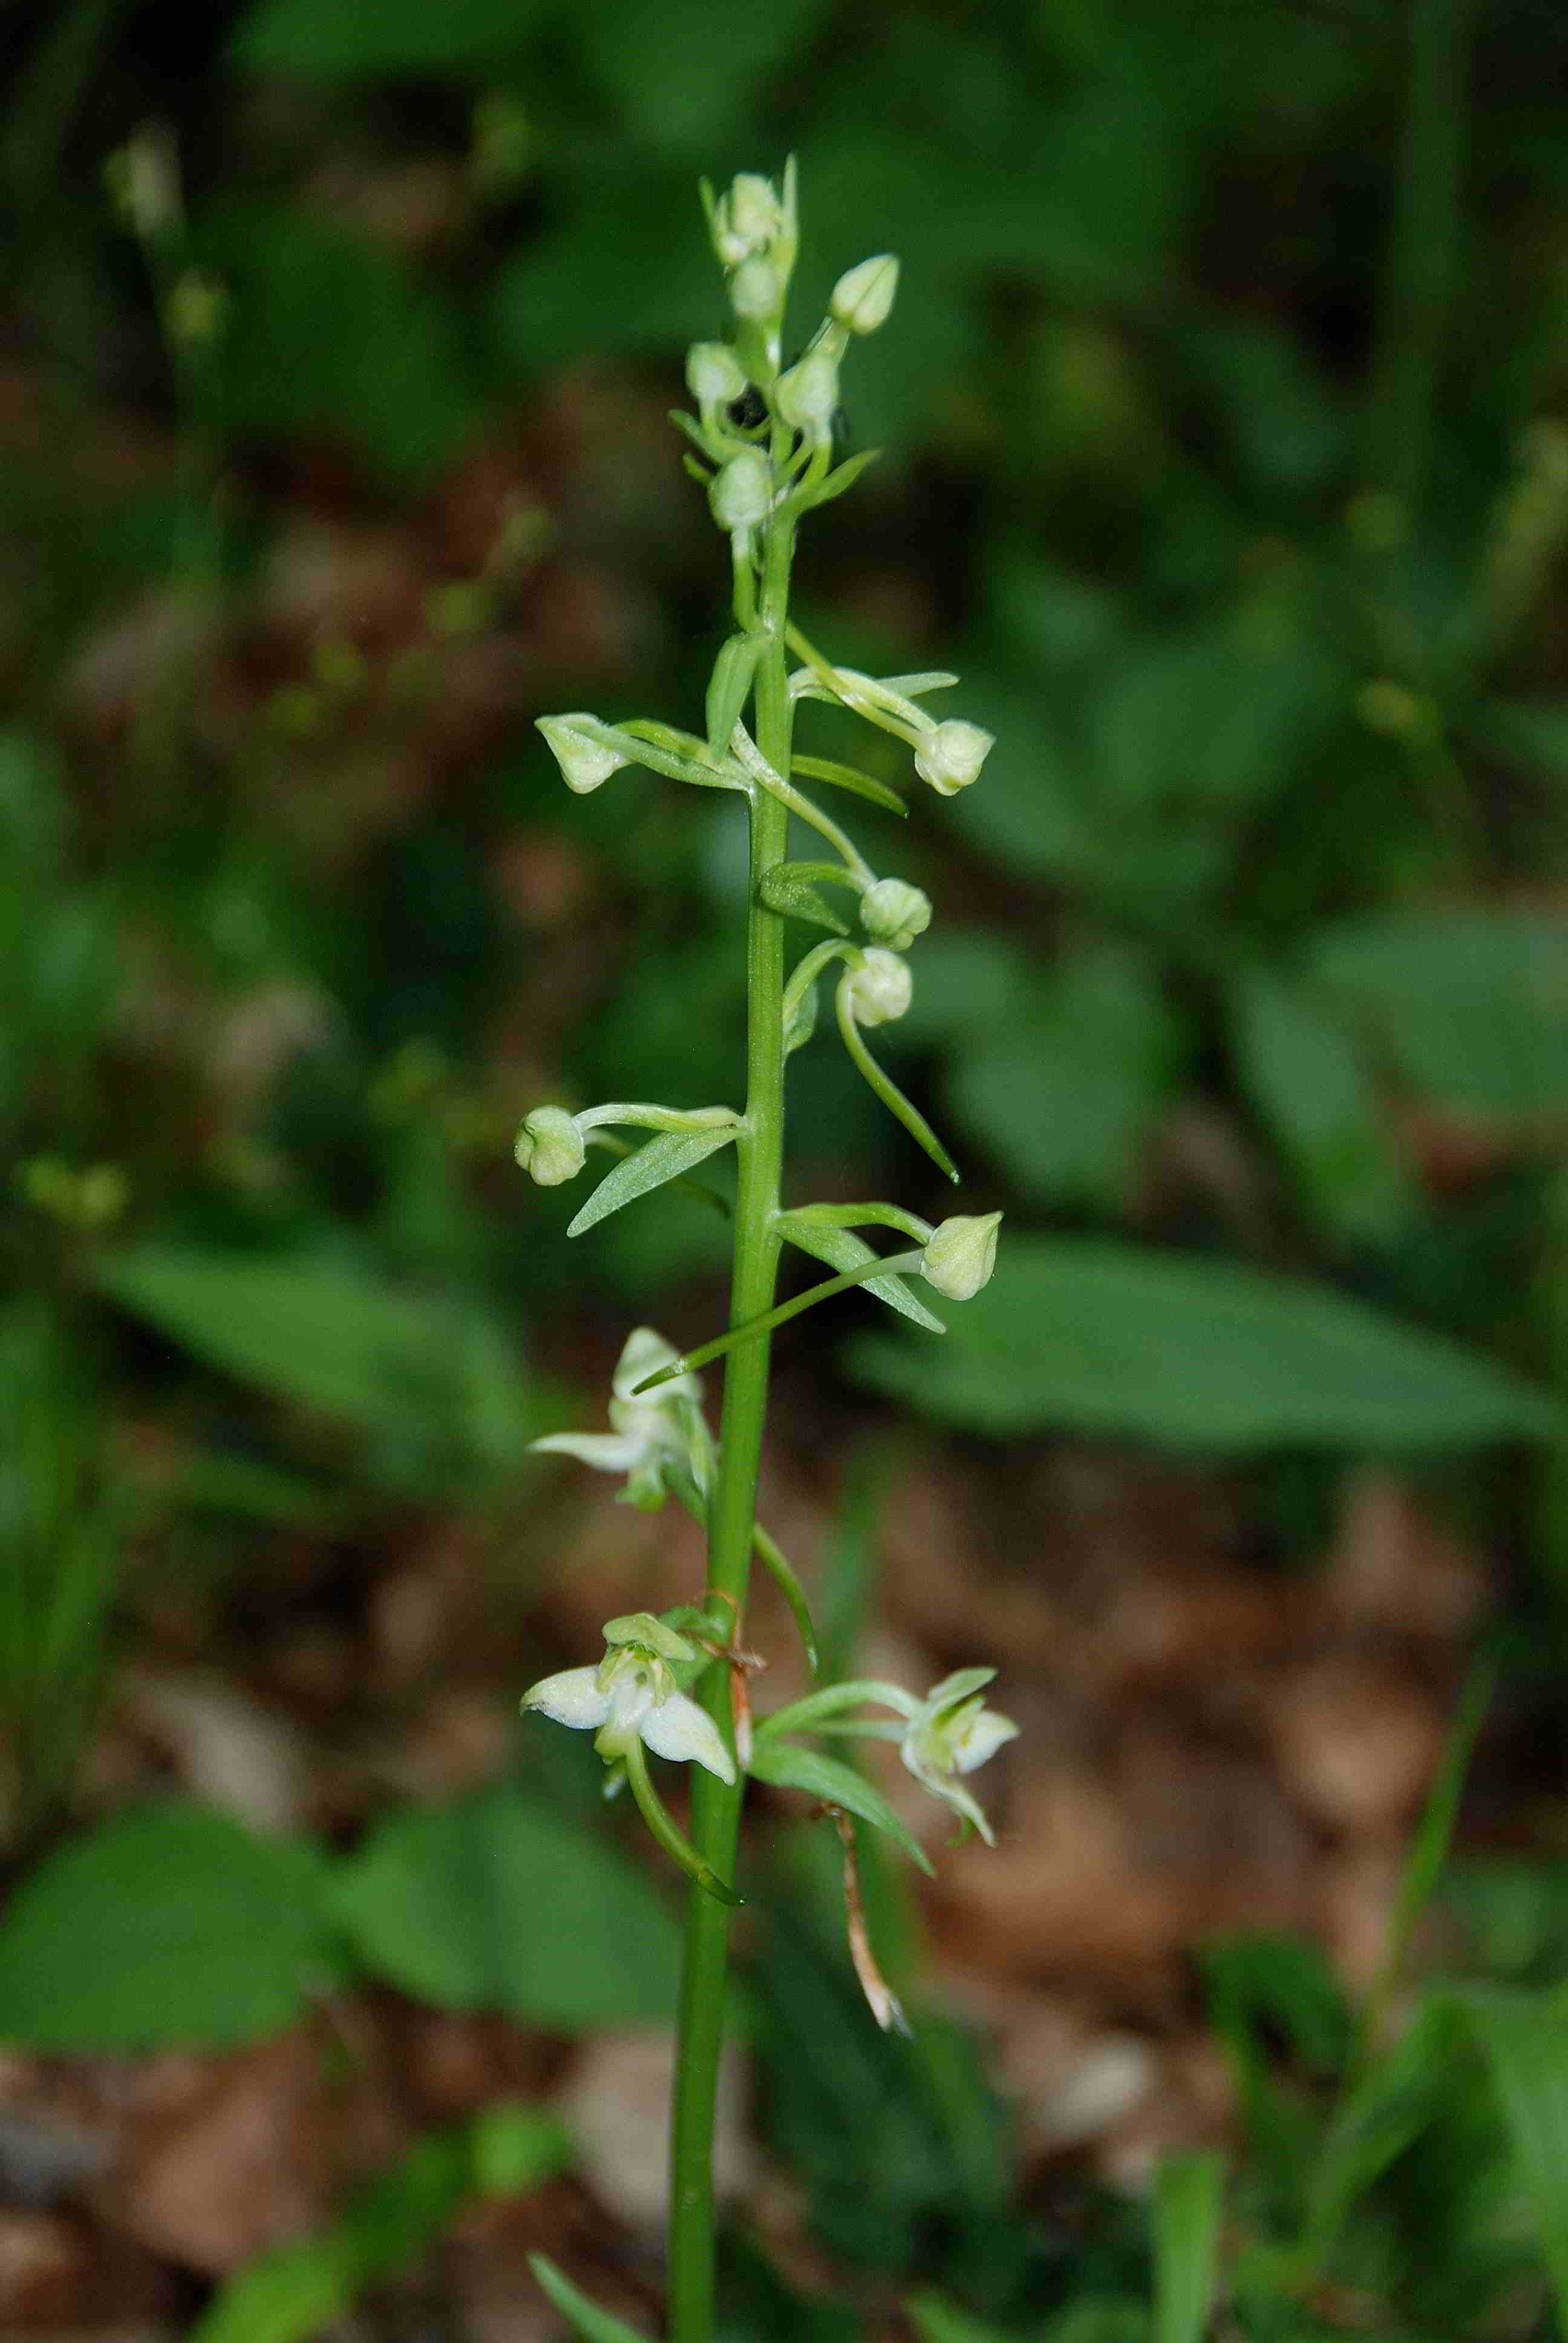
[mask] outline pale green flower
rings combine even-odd
[[[994,1270],[1000,1212],[980,1216],[952,1216],[939,1224],[926,1242],[920,1273],[945,1297],[960,1302],[973,1297],[989,1281]]]
[[[894,877],[876,880],[860,897],[859,916],[865,931],[875,942],[895,951],[904,951],[930,924],[933,909],[924,890]]]
[[[594,1731],[596,1750],[607,1763],[624,1760],[633,1741],[639,1741],[655,1755],[678,1762],[697,1762],[727,1784],[735,1781],[734,1765],[712,1718],[677,1686],[670,1663],[697,1659],[697,1648],[651,1614],[640,1614],[608,1622],[605,1630],[607,1651],[600,1664],[562,1671],[537,1682],[522,1697],[520,1705],[572,1729]]]
[[[912,1000],[912,980],[907,965],[898,953],[875,944],[862,951],[859,964],[852,969],[848,980],[849,1001],[857,1024],[873,1026],[902,1018]]]
[[[989,1845],[996,1844],[989,1822],[975,1800],[959,1786],[956,1776],[975,1771],[1019,1732],[1015,1723],[985,1707],[981,1689],[996,1676],[993,1668],[973,1667],[956,1672],[939,1683],[912,1713],[900,1747],[902,1762],[921,1785],[973,1825]]]
[[[915,746],[916,771],[942,796],[951,796],[974,782],[994,742],[994,736],[964,719],[947,719],[925,733]]]
[[[585,1141],[576,1119],[560,1107],[547,1105],[533,1110],[523,1121],[513,1147],[517,1162],[540,1186],[554,1186],[572,1180],[582,1169],[586,1154]]]
[[[608,1433],[561,1433],[544,1436],[529,1443],[532,1452],[568,1455],[598,1471],[626,1475],[622,1499],[644,1510],[657,1510],[665,1503],[672,1473],[687,1472],[700,1492],[707,1489],[711,1469],[711,1440],[700,1413],[701,1383],[697,1375],[684,1373],[640,1397],[632,1395],[638,1382],[674,1363],[679,1354],[651,1328],[638,1327],[628,1336],[613,1375]]]

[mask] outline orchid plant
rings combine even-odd
[[[864,1037],[910,1006],[910,951],[932,918],[921,889],[878,872],[804,781],[905,811],[897,791],[849,764],[795,752],[794,711],[803,699],[826,702],[906,744],[917,777],[947,797],[978,780],[993,739],[970,720],[933,719],[921,702],[958,680],[943,671],[877,678],[830,661],[790,618],[795,532],[804,516],[850,488],[871,456],[834,459],[839,370],[855,340],[887,322],[900,274],[892,255],[873,255],[839,277],[825,317],[799,358],[784,365],[783,319],[799,235],[794,164],[779,183],[748,173],[703,202],[735,321],[732,339],[692,347],[686,379],[696,410],[673,416],[730,554],[733,628],[715,658],[701,734],[640,719],[614,724],[580,710],[538,721],[568,788],[586,794],[630,767],[742,799],[749,817],[747,1089],[743,1108],[616,1101],[573,1112],[556,1103],[534,1106],[517,1136],[518,1163],[547,1188],[575,1181],[595,1145],[619,1156],[568,1225],[571,1236],[729,1148],[736,1153],[733,1271],[728,1330],[683,1356],[646,1326],[631,1332],[614,1376],[608,1431],[555,1433],[535,1446],[624,1477],[623,1500],[648,1510],[677,1497],[708,1529],[707,1584],[689,1605],[607,1621],[603,1659],[547,1676],[523,1695],[524,1709],[594,1735],[610,1792],[627,1785],[656,1841],[690,1880],[672,2126],[668,2267],[670,2343],[710,2343],[714,2315],[713,2129],[739,1825],[749,1780],[804,1794],[835,1822],[844,1846],[850,1949],[871,2009],[884,2027],[906,2024],[867,1938],[855,1865],[856,1823],[883,1831],[928,1870],[925,1850],[866,1772],[817,1745],[827,1735],[890,1740],[917,1784],[990,1843],[988,1818],[960,1781],[987,1761],[1017,1729],[984,1704],[992,1669],[964,1667],[921,1697],[890,1683],[857,1679],[824,1684],[753,1724],[749,1678],[762,1663],[740,1643],[754,1555],[783,1590],[815,1676],[818,1654],[808,1601],[793,1568],[755,1514],[773,1330],[854,1285],[930,1331],[944,1329],[909,1281],[961,1303],[991,1277],[1000,1214],[955,1215],[934,1224],[892,1202],[783,1202],[787,1060],[814,1036],[819,988],[831,974],[837,1032],[857,1071],[947,1177],[960,1176],[942,1141],[879,1063]],[[546,2289],[588,2343],[625,2343],[630,2333],[541,2258],[536,2265]],[[668,1812],[652,1781],[648,1755],[692,1766],[690,1836]],[[836,1272],[782,1303],[775,1300],[780,1255],[788,1243]],[[703,1416],[699,1368],[726,1358],[722,1428],[716,1443]],[[789,968],[792,922],[825,932]],[[817,833],[817,859],[792,858],[792,822]],[[879,1253],[859,1231],[887,1228],[905,1244]],[[636,1149],[614,1134],[649,1133]]]

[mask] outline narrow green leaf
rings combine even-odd
[[[660,1133],[610,1172],[570,1222],[566,1234],[576,1237],[618,1209],[668,1182],[678,1179],[721,1148],[731,1144],[736,1135],[733,1130]]]
[[[819,1672],[819,1654],[816,1633],[809,1604],[795,1572],[779,1547],[759,1522],[753,1526],[753,1542],[757,1554],[779,1588],[790,1611],[807,1656],[809,1670],[814,1679]]]
[[[1153,2212],[1155,2262],[1155,2318],[1151,2343],[1202,2343],[1213,2305],[1217,2277],[1217,2254],[1225,2176],[1224,2159],[1211,2153],[1170,2158],[1162,2165],[1157,2177]]]
[[[1528,2192],[1534,2203],[1561,2327],[1568,2333],[1568,1993],[1562,1988],[1537,1993],[1498,1988],[1470,1993],[1464,1999],[1486,2055]]]
[[[803,510],[814,509],[839,497],[855,484],[870,464],[878,460],[881,451],[878,449],[866,449],[849,458],[828,476],[821,485],[803,498],[801,507]]]
[[[696,1178],[681,1176],[669,1182],[683,1192],[698,1197],[716,1210],[726,1220],[733,1217],[732,1201],[719,1190]],[[588,1147],[598,1147],[622,1159],[629,1157],[638,1150],[635,1143],[600,1127],[592,1129],[585,1135]]]
[[[793,1244],[838,1271],[846,1272],[874,1259],[874,1248],[852,1232],[801,1222],[794,1214],[780,1215],[779,1230]],[[891,1276],[867,1281],[865,1290],[901,1314],[930,1331],[946,1332],[945,1324],[920,1301],[902,1277]]]
[[[758,632],[732,635],[722,646],[717,657],[707,693],[707,746],[715,758],[725,756],[736,723],[740,719],[767,639]]]
[[[910,2298],[903,2308],[919,2343],[1015,2343],[1015,2338],[1004,2330],[973,2317],[970,2313],[933,2292]]]
[[[921,1869],[930,1875],[933,1867],[920,1845],[886,1799],[857,1772],[841,1762],[793,1741],[769,1741],[755,1747],[748,1772],[772,1785],[795,1790],[855,1815],[891,1837]]]
[[[529,2264],[541,2288],[583,2343],[648,2343],[639,2331],[599,2307],[571,2282],[549,2258],[535,2252],[529,2256]]]
[[[837,936],[846,938],[852,934],[849,926],[834,911],[814,884],[789,878],[787,866],[766,874],[758,891],[764,905],[782,916],[794,917],[820,927]]]
[[[809,756],[796,756],[791,759],[790,775],[815,779],[838,788],[907,819],[906,803],[890,788],[858,769],[838,761]]]
[[[1387,1950],[1373,1997],[1379,2000],[1397,1985],[1412,1936],[1448,1859],[1462,1794],[1478,1739],[1490,1705],[1495,1682],[1494,1664],[1483,1660],[1471,1669],[1439,1767],[1403,1866]]]

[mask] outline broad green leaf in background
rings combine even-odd
[[[1532,1992],[1498,1988],[1466,1995],[1465,2003],[1485,2052],[1528,2192],[1534,2202],[1543,2252],[1551,2276],[1560,2326],[1568,2333],[1568,1992],[1560,1987],[1553,1991]]]
[[[1555,1406],[1512,1372],[1438,1335],[1407,1326],[1342,1293],[1221,1260],[1190,1258],[1111,1241],[1013,1238],[990,1286],[954,1313],[945,1343],[912,1352],[894,1341],[862,1336],[850,1353],[861,1378],[940,1420],[1001,1437],[1053,1428],[1125,1436],[1217,1452],[1314,1446],[1358,1453],[1412,1452],[1550,1436],[1559,1423]]]
[[[375,6],[343,6],[340,0],[260,0],[242,19],[230,47],[236,63],[251,71],[308,78],[347,78],[375,75],[473,73],[487,76],[498,64],[517,55],[527,36],[558,11],[556,0],[443,0],[434,7],[426,0],[377,0]]]
[[[1317,935],[1308,961],[1315,982],[1415,1091],[1459,1110],[1560,1131],[1568,1119],[1568,919],[1543,910],[1478,908],[1401,912],[1345,923]]]
[[[190,2343],[310,2343],[349,2313],[365,2288],[417,2261],[467,2202],[485,2196],[522,2194],[558,2176],[570,2162],[570,2145],[556,2118],[520,2103],[498,2101],[463,2126],[418,2140],[328,2228],[318,2235],[277,2247],[226,2281],[191,2329]]]
[[[151,1243],[98,1258],[93,1274],[99,1290],[211,1365],[290,1403],[370,1430],[417,1433],[423,1450],[451,1453],[498,1469],[516,1459],[550,1410],[550,1394],[528,1386],[502,1332],[477,1312],[440,1296],[401,1291],[347,1256],[308,1253],[253,1254]]]
[[[256,1833],[226,1815],[173,1802],[140,1810],[72,1842],[25,1881],[0,1931],[0,2039],[45,2051],[125,2051],[184,2044],[223,2046],[249,2041],[289,2026],[337,1970],[327,1899],[327,1866],[316,1850],[300,1842]]]
[[[1420,1209],[1415,1185],[1396,1151],[1362,1053],[1342,1021],[1328,1011],[1305,986],[1256,967],[1237,976],[1231,996],[1232,1041],[1241,1080],[1302,1185],[1309,1211],[1331,1231],[1356,1240],[1386,1241],[1396,1235]]]
[[[528,2022],[568,2031],[668,2018],[675,2006],[679,1937],[668,1910],[638,1873],[608,1845],[510,1789],[498,1786],[437,1808],[394,1814],[350,1857],[335,1884],[334,1908],[361,1963],[409,1995],[449,2009],[501,2011]]]
[[[960,1044],[948,1081],[952,1106],[1025,1195],[1045,1200],[1068,1199],[1117,1206],[1126,1202],[1143,1141],[1180,1067],[1181,1032],[1149,960],[1131,950],[1108,948],[1077,958],[1035,980],[1018,1013],[979,1027]]]
[[[1201,2343],[1208,2329],[1216,2288],[1219,2237],[1225,2180],[1225,2161],[1212,2153],[1172,2157],[1161,2166],[1154,2190],[1155,2314],[1151,2343]]]

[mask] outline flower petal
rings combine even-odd
[[[621,1433],[563,1433],[544,1436],[529,1443],[530,1452],[568,1454],[599,1471],[620,1473],[632,1470],[641,1459],[644,1443]]]
[[[643,1743],[657,1755],[674,1761],[694,1761],[728,1784],[735,1781],[734,1765],[713,1720],[696,1702],[677,1692],[651,1708],[638,1727]]]
[[[522,1695],[520,1705],[524,1710],[537,1710],[553,1720],[574,1729],[597,1729],[606,1722],[610,1711],[610,1698],[598,1687],[597,1667],[583,1667],[558,1673],[538,1682]]]
[[[1016,1723],[995,1712],[983,1709],[954,1741],[954,1763],[959,1773],[967,1775],[987,1762],[1002,1745],[1017,1736],[1020,1729]]]

